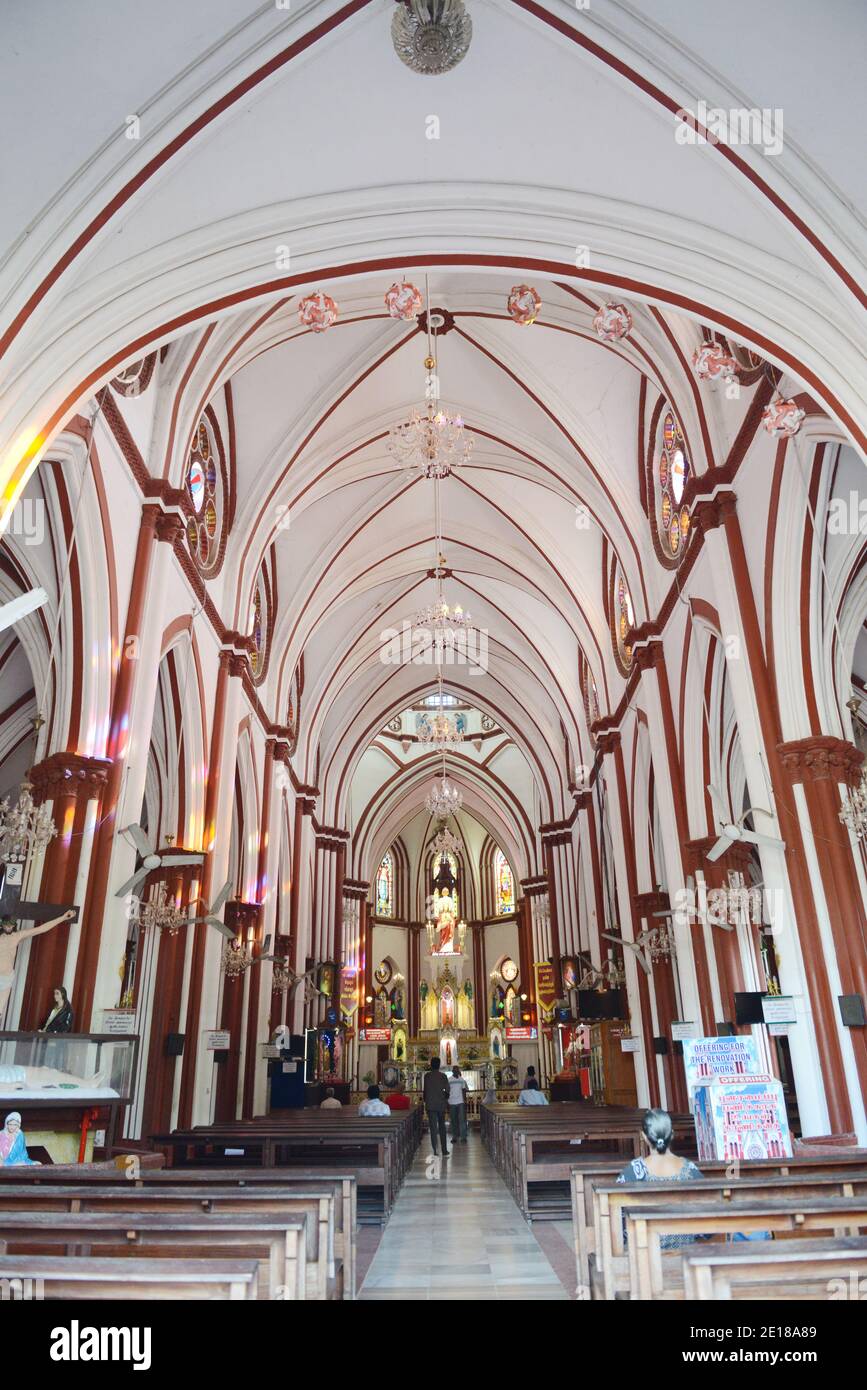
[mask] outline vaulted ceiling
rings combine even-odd
[[[9,2],[4,21],[13,49],[33,52],[41,99],[34,103],[17,78],[0,85],[0,107],[28,108],[28,139],[9,148],[2,226],[2,479],[12,489],[60,426],[118,367],[170,342],[151,441],[150,470],[182,483],[189,435],[207,401],[231,396],[238,499],[225,565],[212,591],[226,625],[244,628],[258,567],[272,552],[279,599],[264,704],[279,720],[302,655],[305,689],[296,771],[321,789],[324,820],[345,822],[360,762],[391,716],[432,689],[429,670],[382,662],[382,636],[432,598],[433,485],[400,468],[386,450],[388,431],[423,399],[425,340],[414,324],[389,319],[382,296],[403,272],[455,321],[436,346],[442,400],[464,418],[474,442],[471,460],[441,486],[448,598],[470,610],[490,643],[486,669],[449,671],[446,688],[481,707],[505,729],[513,765],[505,778],[470,753],[454,757],[473,814],[533,873],[528,825],[568,815],[574,766],[591,758],[578,674],[583,651],[605,712],[622,694],[605,597],[612,562],[623,566],[638,623],[655,613],[672,577],[654,554],[642,488],[642,401],[672,403],[697,472],[723,460],[742,417],[699,390],[689,363],[706,324],[752,346],[816,395],[856,435],[867,423],[863,376],[845,368],[866,346],[856,291],[859,181],[856,52],[834,30],[854,23],[855,5],[733,1],[716,17],[675,0],[656,0],[651,17],[618,0],[595,0],[590,10],[518,0],[470,0],[475,35],[467,59],[447,76],[421,79],[399,63],[390,42],[391,0],[303,3],[289,10],[237,0],[79,2],[73,22],[46,23],[42,5]],[[783,107],[787,138],[781,154],[678,143],[673,112],[698,102]],[[383,768],[370,854],[423,798],[431,768],[414,756],[396,779]],[[323,335],[300,327],[298,300],[320,285],[340,303],[339,321]],[[629,303],[635,326],[623,343],[602,343],[591,325],[598,305],[613,297]],[[538,322],[521,328],[505,312],[510,287],[528,280],[544,302]]]

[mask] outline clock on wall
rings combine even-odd
[[[377,967],[375,971],[375,978],[378,983],[385,986],[391,978],[392,972],[390,964],[384,960]]]
[[[517,963],[509,957],[501,963],[500,972],[504,980],[508,983],[512,983],[518,977],[519,969]]]

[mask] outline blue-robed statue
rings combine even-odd
[[[27,1152],[24,1134],[21,1127],[22,1121],[20,1112],[14,1111],[7,1115],[3,1129],[0,1133],[0,1166],[15,1166],[28,1165],[39,1166],[38,1161],[31,1159]]]

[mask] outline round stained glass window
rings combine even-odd
[[[209,500],[205,512],[205,524],[209,537],[213,538],[217,529],[217,516],[216,509],[212,501]]]
[[[200,422],[198,429],[198,447],[203,459],[207,462],[210,458],[210,441],[208,435],[207,428],[204,422]]]
[[[200,513],[205,497],[206,488],[204,472],[199,462],[194,460],[189,467],[187,479],[188,488],[195,511]]]
[[[690,466],[684,438],[679,424],[671,409],[666,409],[662,422],[656,469],[659,535],[664,554],[670,558],[678,557],[689,530],[688,512],[680,506],[690,473]]]
[[[209,551],[209,542],[206,528],[203,526],[199,528],[199,556],[202,564],[206,565],[208,561]]]
[[[187,522],[187,536],[190,549],[194,556],[197,552],[198,546],[198,531],[196,523],[192,518]]]

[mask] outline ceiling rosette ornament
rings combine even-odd
[[[692,363],[696,375],[701,381],[716,382],[729,382],[737,378],[738,364],[735,358],[724,350],[720,344],[714,342],[704,344],[693,353]]]
[[[420,290],[414,285],[406,281],[394,283],[386,293],[384,299],[385,305],[391,317],[398,320],[416,319],[423,309],[423,298]]]
[[[540,296],[533,287],[526,285],[519,285],[512,288],[507,301],[507,310],[512,319],[520,325],[528,325],[533,323],[541,312],[542,302]]]
[[[632,331],[633,323],[632,315],[622,303],[609,302],[600,307],[593,320],[593,328],[597,335],[605,341],[618,341],[624,338]]]
[[[472,23],[461,0],[399,0],[393,17],[391,29],[395,51],[403,63],[420,75],[438,75],[451,70],[466,56],[472,37]]]
[[[339,310],[335,300],[323,291],[319,290],[302,299],[299,305],[299,319],[303,326],[316,333],[325,332],[337,319]]]
[[[807,413],[792,399],[784,399],[778,396],[767,405],[762,416],[762,426],[773,438],[792,438],[800,429]]]

